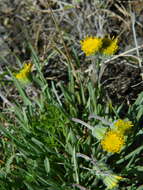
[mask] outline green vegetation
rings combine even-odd
[[[36,72],[31,74],[31,83],[21,86],[21,82],[12,77],[19,94],[20,99],[15,101],[11,107],[9,107],[1,113],[1,153],[0,186],[2,190],[12,189],[13,190],[26,189],[30,190],[47,189],[51,190],[92,189],[113,189],[112,187],[118,188],[118,182],[121,189],[136,190],[141,188],[142,172],[142,166],[141,168],[142,159],[139,155],[143,151],[143,147],[141,139],[142,132],[141,123],[143,112],[142,108],[143,102],[143,93],[140,94],[134,104],[129,107],[125,117],[132,121],[134,125],[131,130],[125,146],[120,153],[109,153],[103,150],[99,140],[97,139],[96,128],[102,128],[104,125],[108,130],[110,126],[106,123],[104,119],[112,123],[120,118],[120,114],[123,107],[113,107],[111,101],[106,100],[104,96],[104,92],[100,86],[88,78],[84,80],[81,72],[75,76],[70,66],[68,66],[68,84],[61,83],[57,86],[53,81],[49,87],[42,73],[42,69],[39,60],[32,48],[33,56],[32,64],[36,67]],[[39,93],[37,97],[32,99],[25,90],[29,88],[34,89],[32,85],[34,85]],[[78,122],[74,122],[72,118],[80,119],[83,125],[79,124]],[[88,120],[89,114],[94,114],[96,118]],[[90,130],[89,127],[93,127],[95,131]],[[86,124],[90,126],[85,127]]]
[[[0,75],[1,88],[3,88],[3,92],[0,90],[0,157],[0,190],[102,190],[143,190],[142,178],[143,174],[142,158],[143,152],[143,143],[142,139],[143,131],[142,127],[143,117],[143,92],[139,93],[135,100],[125,104],[114,103],[110,96],[105,91],[104,85],[102,79],[103,74],[108,63],[116,57],[111,56],[120,49],[119,44],[121,34],[117,36],[104,35],[101,37],[89,35],[82,39],[75,38],[67,31],[62,31],[58,24],[55,13],[59,14],[61,9],[67,11],[74,8],[78,9],[80,5],[84,1],[76,0],[75,4],[58,1],[60,4],[53,2],[47,3],[46,10],[44,13],[44,1],[42,2],[41,9],[42,14],[46,13],[51,14],[52,22],[56,30],[57,39],[52,41],[48,55],[41,59],[36,48],[28,40],[24,42],[30,57],[28,61],[23,63],[16,56],[16,64],[20,67],[18,72],[15,67],[8,66]],[[54,62],[61,61],[61,68],[56,68],[53,72],[59,70],[58,75],[65,74],[66,79],[54,79],[58,76],[53,74],[49,81],[45,74],[51,60]],[[139,65],[138,69],[141,69],[139,49],[136,39],[135,29],[133,24],[134,38],[137,52],[137,56],[131,55],[128,58],[138,60]],[[99,1],[97,10],[101,10],[100,15],[109,6]],[[38,44],[38,36],[41,31],[37,29],[36,38],[36,44]],[[31,10],[35,14],[38,9],[33,9],[33,3],[31,0]],[[102,29],[102,18],[97,24]],[[78,28],[82,33],[82,28],[77,24]],[[80,15],[79,20],[84,23]],[[58,7],[55,12],[53,7]],[[88,15],[88,18],[92,16],[93,13]],[[117,16],[120,21],[122,17]],[[127,15],[124,9],[123,14]],[[11,92],[13,96],[8,96]],[[135,51],[131,49],[129,52]],[[5,62],[7,58],[3,58]]]

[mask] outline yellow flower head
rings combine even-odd
[[[117,186],[119,182],[119,181],[123,179],[123,177],[112,174],[110,174],[106,176],[103,180],[104,184],[106,185],[108,189],[112,189],[116,187],[117,187]]]
[[[30,62],[29,64],[25,64],[23,68],[19,71],[20,72],[16,74],[15,77],[19,80],[24,82],[28,82],[29,80],[29,76],[32,68],[32,64]]]
[[[107,132],[106,131],[105,135],[101,141],[102,148],[106,151],[112,153],[119,153],[124,145],[125,143],[125,139],[122,133],[119,132],[115,130],[111,130]]]
[[[102,40],[103,45],[102,48],[101,53],[103,53],[105,55],[111,55],[115,54],[115,53],[118,49],[118,39],[116,38],[112,38],[104,37]]]
[[[90,36],[92,37],[87,37],[82,41],[81,42],[81,48],[82,50],[86,55],[87,56],[93,55],[95,53],[101,48],[102,44],[102,39],[97,37],[94,37]]]
[[[118,131],[119,131],[124,134],[125,132],[133,127],[133,125],[131,121],[125,121],[120,119],[118,120],[114,123],[114,125]]]

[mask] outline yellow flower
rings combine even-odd
[[[119,153],[124,145],[125,143],[125,139],[122,133],[119,132],[115,130],[111,130],[107,132],[106,131],[105,135],[101,141],[102,148],[106,151],[112,153]]]
[[[30,62],[29,64],[25,64],[23,68],[19,71],[20,72],[16,74],[15,77],[19,80],[24,82],[28,82],[29,80],[29,76],[32,68],[32,64]]]
[[[119,181],[123,179],[123,177],[112,174],[110,174],[106,176],[103,180],[104,184],[106,185],[108,189],[112,189],[116,187],[117,187],[117,186],[119,182]]]
[[[81,48],[86,55],[87,56],[93,55],[95,53],[101,48],[102,44],[102,39],[97,37],[94,37],[90,36],[92,37],[87,37],[82,41],[81,42]]]
[[[103,45],[101,50],[101,54],[102,53],[105,55],[113,55],[118,49],[118,39],[116,38],[112,38],[104,37],[102,40]]]
[[[118,131],[119,131],[124,134],[125,132],[133,127],[133,125],[131,121],[125,121],[120,119],[118,120],[114,123],[114,125]]]

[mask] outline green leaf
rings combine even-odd
[[[46,157],[44,161],[45,171],[46,169],[47,174],[49,174],[50,170],[50,166],[49,159]]]
[[[98,139],[99,140],[101,140],[105,134],[107,130],[108,129],[100,125],[96,125],[92,130],[92,135]]]
[[[143,185],[142,185],[140,186],[135,190],[143,190]]]
[[[73,159],[73,163],[75,174],[75,179],[76,183],[79,183],[79,178],[78,171],[78,167],[76,157],[76,151],[74,146],[73,150],[72,159]]]
[[[6,172],[7,174],[10,173],[11,167],[11,165],[15,156],[16,155],[13,155],[7,160],[6,165]]]
[[[137,171],[142,172],[143,172],[143,166],[136,166]]]
[[[31,139],[33,143],[37,145],[37,146],[43,150],[44,146],[44,144],[35,138],[33,136]]]
[[[117,161],[116,164],[120,164],[125,161],[132,157],[132,156],[139,155],[139,154],[141,151],[142,149],[143,151],[143,146],[141,146],[137,148],[133,151],[127,155],[123,158]]]

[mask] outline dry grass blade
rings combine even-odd
[[[3,95],[1,91],[0,92],[0,96],[4,103],[12,107],[14,107],[14,105]]]
[[[125,19],[115,13],[110,10],[104,9],[99,10],[104,13],[106,13],[112,17],[114,17],[120,20],[124,23],[125,23],[125,25],[129,30],[130,28],[130,23],[125,21]]]
[[[73,187],[76,187],[80,189],[81,190],[90,190],[78,184],[73,184]]]
[[[107,63],[116,59],[123,56],[127,55],[128,56],[127,54],[132,52],[135,51],[136,51],[137,47],[139,49],[143,48],[143,44],[139,46],[128,50],[118,55],[111,57],[113,58],[108,59],[105,61],[103,62],[106,63]]]
[[[135,13],[131,13],[132,29],[134,38],[135,45],[136,47],[136,51],[138,58],[139,67],[141,70],[141,74],[140,74],[142,78],[143,81],[143,77],[142,66],[140,55],[138,47],[137,36],[136,37],[135,23]]]
[[[130,15],[122,4],[120,4],[120,6],[116,3],[115,2],[115,6],[124,16],[129,17],[130,17]]]

